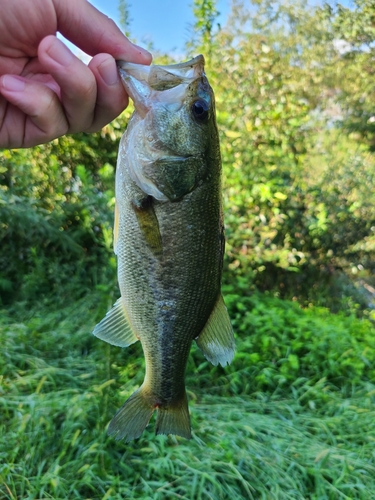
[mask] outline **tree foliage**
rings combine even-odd
[[[111,250],[114,197],[114,187],[113,182],[118,142],[125,125],[124,117],[105,127],[100,133],[92,135],[81,134],[74,136],[65,136],[50,143],[28,150],[1,151],[0,156],[1,160],[0,175],[0,234],[2,257],[0,264],[0,292],[4,301],[51,296],[73,282],[80,293],[84,293],[89,287],[106,280],[113,274],[114,263]]]
[[[188,49],[206,54],[208,75],[216,94],[218,123],[220,131],[224,172],[224,197],[227,238],[227,255],[225,263],[225,282],[236,289],[240,280],[246,280],[248,290],[255,288],[285,297],[294,298],[305,304],[312,301],[335,309],[367,306],[374,284],[375,221],[374,198],[375,163],[372,149],[375,120],[373,116],[373,48],[374,37],[372,1],[360,0],[351,9],[340,6],[312,7],[298,0],[290,2],[258,0],[249,5],[236,0],[226,25],[216,30],[218,14],[216,1],[195,0],[192,7],[195,15],[194,37]],[[119,138],[124,131],[129,113],[125,114],[98,134],[66,137],[30,150],[2,151],[0,158],[0,236],[2,255],[0,267],[0,294],[4,301],[43,295],[77,279],[77,288],[82,290],[112,281],[115,265],[111,250],[114,172]],[[120,8],[128,21],[127,2],[120,2]]]
[[[336,76],[341,80],[337,80],[338,98],[343,114],[343,122],[347,129],[354,132],[369,145],[371,151],[375,151],[375,124],[374,101],[375,97],[374,82],[375,72],[373,63],[375,55],[375,21],[374,12],[375,4],[373,0],[356,0],[351,8],[338,4],[326,6],[323,13],[329,21],[340,53],[338,64],[339,71]],[[345,75],[344,80],[339,77]]]
[[[215,23],[217,17],[219,13],[216,7],[216,0],[193,0],[193,13],[195,18],[195,22],[193,28],[192,38],[188,45],[191,49],[201,48],[203,53],[210,53],[213,42]]]
[[[129,6],[127,0],[118,0],[118,9],[120,17],[119,20],[120,27],[121,27],[124,33],[127,37],[130,37],[130,29],[131,19],[130,15]]]
[[[247,10],[241,3],[235,3],[230,21],[215,37],[208,70],[217,95],[218,120],[222,138],[222,148],[225,179],[225,201],[228,243],[228,275],[252,277],[253,283],[262,290],[273,290],[283,296],[295,297],[303,302],[312,300],[327,304],[334,309],[341,307],[340,292],[346,296],[345,303],[352,301],[367,305],[368,295],[356,291],[354,278],[365,278],[371,282],[374,269],[373,238],[375,218],[374,198],[375,163],[366,141],[348,131],[342,108],[343,90],[349,81],[352,68],[345,66],[345,57],[338,53],[335,24],[321,8],[314,9],[298,2],[288,3],[260,1]],[[356,56],[359,61],[364,55],[358,49]]]

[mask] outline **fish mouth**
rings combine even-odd
[[[158,103],[169,105],[172,103],[176,112],[182,106],[188,87],[197,80],[201,80],[205,77],[204,70],[205,61],[203,55],[199,55],[189,61],[177,64],[167,65],[155,65],[149,66],[121,61],[117,61],[120,76],[126,91],[131,98],[138,113],[139,113],[143,119],[154,104]]]
[[[173,88],[183,83],[190,83],[203,75],[205,62],[203,55],[199,55],[190,60],[182,63],[167,65],[155,65],[149,66],[126,62],[119,60],[117,63],[121,77],[126,78],[131,77],[141,82],[145,82],[151,89],[161,91]]]

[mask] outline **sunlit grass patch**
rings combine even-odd
[[[25,311],[12,317],[5,311],[0,320],[0,341],[2,346],[0,404],[0,469],[1,495],[7,499],[95,499],[150,498],[216,499],[239,498],[262,499],[369,499],[375,490],[375,410],[375,386],[365,381],[351,388],[349,380],[339,389],[324,378],[314,382],[306,378],[298,378],[271,391],[250,390],[254,374],[251,362],[245,355],[248,348],[246,337],[238,340],[238,353],[235,363],[236,371],[212,369],[195,348],[192,353],[187,381],[192,420],[193,438],[190,442],[178,437],[154,436],[154,419],[140,439],[129,444],[114,441],[106,435],[106,427],[118,407],[142,381],[144,372],[141,348],[136,345],[128,349],[113,348],[90,335],[98,303],[96,297],[87,297],[74,307],[44,314]],[[252,314],[255,320],[260,308],[254,307]],[[237,394],[240,387],[247,388],[242,394]]]

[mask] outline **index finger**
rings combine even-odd
[[[99,53],[107,53],[111,55],[116,59],[120,59],[141,64],[150,64],[152,59],[151,54],[146,50],[130,42],[120,30],[115,23],[115,22],[102,13],[86,0],[53,0],[57,16],[58,29],[66,38],[88,54],[93,56]]]

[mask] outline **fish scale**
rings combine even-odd
[[[215,119],[214,96],[203,70],[204,62],[202,55],[189,62],[178,65],[150,67],[120,62],[120,73],[125,87],[135,105],[135,112],[121,141],[116,176],[115,250],[118,261],[118,278],[121,297],[93,332],[96,336],[112,344],[124,347],[140,339],[145,357],[146,371],[144,383],[125,403],[110,423],[109,432],[117,439],[131,440],[139,437],[156,409],[158,413],[155,431],[159,434],[176,434],[187,438],[191,437],[190,421],[185,386],[185,371],[191,345],[194,339],[210,362],[224,365],[232,360],[235,348],[232,328],[220,291],[224,245],[221,200],[221,166],[219,140]],[[168,78],[164,87],[162,78]]]

